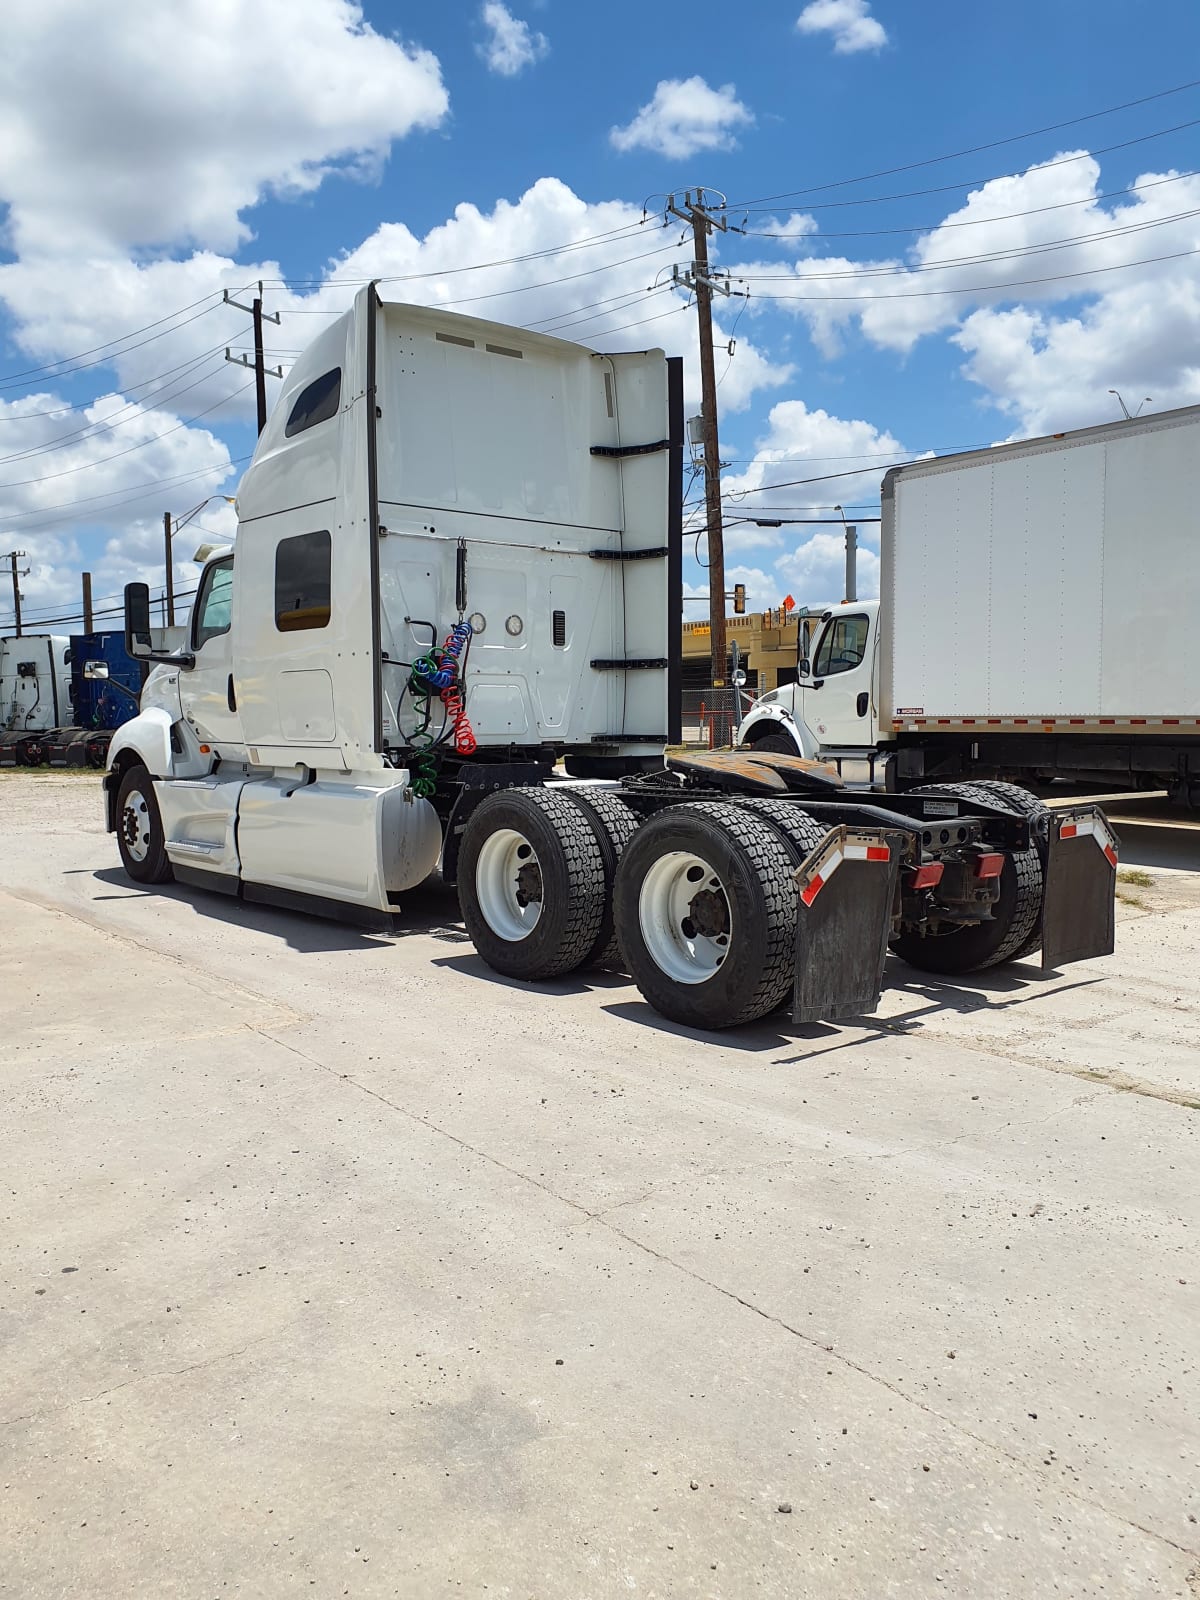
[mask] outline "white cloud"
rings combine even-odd
[[[758,441],[754,456],[742,472],[723,475],[722,484],[728,518],[760,511],[769,516],[779,507],[798,508],[802,511],[842,504],[848,508],[875,503],[885,468],[909,454],[891,433],[861,419],[842,419],[819,408],[810,410],[803,400],[784,400],[770,410],[766,435]],[[853,509],[847,510],[848,519],[854,521]]]
[[[731,83],[714,90],[700,75],[683,80],[670,79],[659,81],[653,99],[641,108],[627,125],[610,130],[610,141],[617,150],[625,152],[641,147],[673,159],[681,159],[701,150],[732,147],[734,130],[754,123],[752,113],[738,100],[735,87]]]
[[[823,531],[805,537],[803,530],[797,529],[798,543],[792,551],[778,559],[775,565],[777,587],[785,585],[799,606],[815,607],[841,602],[845,597],[845,539],[841,532]],[[864,539],[867,530],[860,528],[856,562],[856,586],[858,599],[875,598],[879,592],[879,556]],[[877,542],[877,535],[871,534],[870,538]]]
[[[249,236],[240,213],[270,193],[310,193],[332,172],[377,171],[394,139],[441,122],[449,102],[434,55],[376,33],[364,20],[358,0],[231,0],[219,5],[132,0],[122,8],[120,26],[92,0],[56,0],[46,4],[8,7],[0,66],[0,199],[9,204],[8,242],[24,255],[105,253],[123,247],[191,241],[226,249]]]
[[[515,17],[500,0],[486,0],[481,10],[481,20],[489,35],[479,47],[479,52],[491,72],[513,77],[548,54],[549,42],[543,34],[533,31],[528,23]]]
[[[871,14],[867,0],[811,0],[797,19],[796,28],[804,34],[830,33],[833,37],[835,53],[848,54],[868,50],[880,50],[889,40],[884,28]]]

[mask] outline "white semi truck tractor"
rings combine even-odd
[[[410,890],[437,868],[457,887],[464,922],[481,958],[498,973],[537,981],[593,963],[624,966],[652,1007],[677,1022],[713,1029],[750,1021],[787,1006],[798,1022],[862,1014],[877,1005],[888,944],[930,970],[964,972],[1042,950],[1051,965],[1112,950],[1115,844],[1100,812],[1088,806],[1046,822],[1005,792],[878,798],[851,794],[832,766],[772,752],[666,755],[679,738],[683,417],[681,364],[656,350],[617,355],[433,309],[383,303],[372,285],[316,339],[291,370],[238,492],[236,544],[206,551],[185,649],[154,652],[145,585],[125,591],[130,652],[154,663],[136,716],[113,737],[105,781],[107,819],[128,875],[390,926]]]
[[[37,766],[45,759],[45,742],[54,731],[72,722],[72,654],[68,635],[26,633],[0,639],[0,767]]]
[[[763,696],[740,727],[740,745],[829,761],[854,786],[896,791],[935,781],[1014,779],[1023,785],[1060,777],[1118,788],[1166,789],[1175,802],[1200,809],[1200,522],[1195,476],[1200,458],[1200,406],[1145,417],[912,464],[889,471],[882,490],[881,599],[830,607],[798,664],[797,681]]]

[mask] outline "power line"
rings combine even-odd
[[[977,227],[1024,218],[1062,209],[1095,204],[1186,180],[1200,175],[1196,169],[1122,188],[1015,212],[957,220],[941,220],[934,222],[881,229],[831,231],[821,230],[819,234],[778,233],[771,231],[751,229],[734,229],[744,236],[802,243],[809,239],[817,241],[841,238],[871,238],[905,234],[938,232],[944,229]]]
[[[991,175],[985,178],[974,178],[943,185],[879,196],[872,196],[836,201],[819,202],[806,207],[806,213],[829,209],[842,209],[938,194],[957,192],[965,188],[981,188],[1004,179],[1016,177],[1023,174],[1008,172]],[[1040,173],[1137,145],[1200,125],[1200,119],[1194,119],[1145,135],[1045,162],[1033,163],[1030,169]],[[753,213],[758,207],[744,205],[729,208],[736,212]]]
[[[834,180],[819,185],[733,204],[730,208],[735,211],[772,201],[817,193],[906,172],[972,155],[1111,115],[1200,87],[1200,79],[1190,81],[1110,107],[960,150],[846,179]]]
[[[8,524],[46,518],[51,513],[94,504],[98,501],[110,499],[115,495],[126,495],[114,505],[105,507],[96,515],[106,516],[148,498],[157,498],[157,490],[181,487],[185,484],[216,476],[219,481],[227,476],[230,469],[248,462],[252,457],[247,454],[237,458],[231,458],[226,465],[215,465],[185,474],[145,482],[127,487],[139,490],[148,490],[147,494],[129,495],[125,488],[110,491],[97,495],[14,513],[4,513],[4,521]]]
[[[0,485],[0,490],[27,486],[90,470],[146,448],[178,431],[185,429],[246,391],[252,385],[246,384],[194,416],[164,431],[125,450],[74,467],[51,473],[45,473],[27,480],[16,480]]]
[[[729,269],[737,282],[789,282],[830,281],[847,278],[902,276],[933,271],[940,271],[997,261],[1019,259],[1151,230],[1200,216],[1200,207],[1185,212],[1081,235],[1002,250],[909,265],[879,267],[854,264],[853,269],[827,273],[810,273],[798,270],[780,274],[755,274]],[[821,258],[809,258],[819,265]]]
[[[757,294],[759,300],[819,303],[847,301],[869,301],[1004,292],[1015,288],[1068,281],[1084,277],[1124,270],[1200,255],[1200,247],[1149,258],[1025,280],[1011,280],[1005,283],[982,285],[966,285],[945,289],[889,292],[882,294],[854,295],[788,295],[775,293]],[[803,283],[806,279],[799,275],[795,281]],[[858,274],[844,274],[853,278]]]

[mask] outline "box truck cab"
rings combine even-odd
[[[809,654],[798,657],[796,682],[760,695],[741,727],[740,743],[832,763],[847,782],[886,787],[888,762],[894,750],[891,741],[881,748],[878,716],[880,660],[879,601],[871,600],[833,606],[823,613],[812,635]]]

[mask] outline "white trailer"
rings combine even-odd
[[[1060,776],[1124,787],[1166,788],[1179,802],[1200,805],[1200,547],[1195,475],[1200,456],[1200,406],[905,466],[887,473],[883,488],[881,600],[831,608],[794,685],[766,697],[742,727],[740,740],[833,760],[847,778],[898,789],[933,777],[1008,777],[1026,783]]]
[[[943,967],[950,948],[961,971],[1043,948],[1056,961],[1112,949],[1112,866],[1088,835],[1051,837],[1008,801],[979,793],[947,823],[945,798],[879,808],[848,797],[829,769],[775,756],[669,758],[664,747],[679,740],[683,425],[681,364],[654,350],[615,355],[438,310],[383,304],[372,286],[308,348],[289,375],[239,491],[236,545],[206,552],[184,650],[153,650],[145,585],[126,589],[127,647],[154,666],[136,717],[114,735],[105,782],[108,822],[129,875],[385,924],[435,866],[458,887],[464,921],[481,955],[496,971],[533,980],[592,963],[624,963],[654,1007],[675,1020],[717,1028],[761,1016],[788,1001],[801,1021],[873,1009],[889,939]],[[1089,808],[1077,822],[1100,831],[1104,820]]]
[[[72,722],[70,639],[65,635],[24,634],[0,639],[0,766],[33,765],[42,759],[40,736]]]

